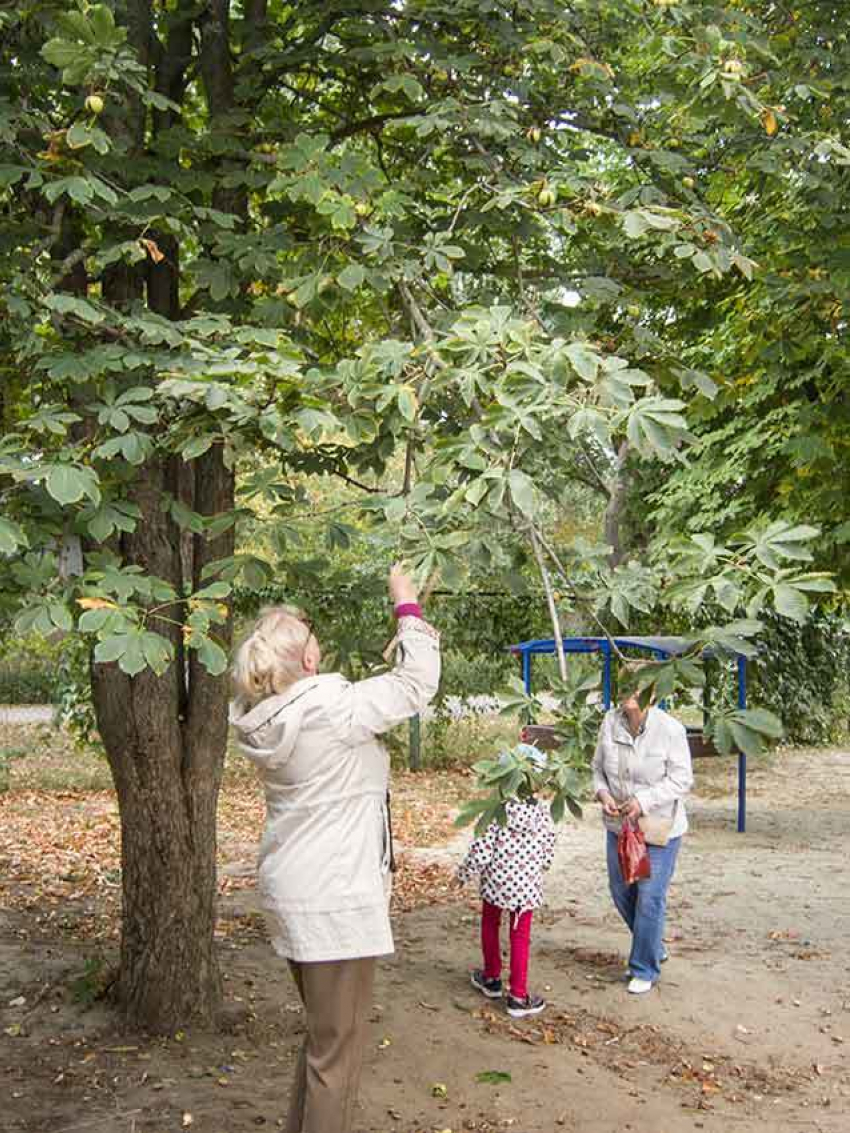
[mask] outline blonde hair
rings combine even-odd
[[[312,631],[303,612],[295,607],[280,606],[263,609],[252,630],[239,647],[236,653],[232,670],[232,678],[237,700],[248,709],[265,698],[281,692],[305,675],[304,652],[312,635]]]

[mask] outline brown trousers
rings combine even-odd
[[[371,957],[329,962],[289,962],[293,977],[305,1008],[307,1032],[299,1058],[292,1089],[286,1133],[353,1133],[354,1113],[361,1070],[367,1020],[372,1004],[376,959]]]

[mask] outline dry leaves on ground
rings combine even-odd
[[[66,781],[77,784],[81,775],[93,781],[104,774],[101,763],[73,751],[62,733],[54,733],[54,742],[45,743],[44,730],[19,726],[2,737],[21,751],[11,789],[0,793],[0,905],[32,912],[40,929],[57,928],[86,938],[109,939],[117,936],[120,898],[120,823],[115,795],[111,790],[39,789],[32,783]],[[443,843],[454,834],[453,815],[469,778],[460,772],[400,774],[395,778],[393,816],[399,864],[394,887],[396,908],[404,911],[452,899],[447,868],[419,861],[404,853],[402,848]],[[265,819],[264,795],[252,770],[237,762],[228,766],[219,803],[219,864],[221,893],[255,887],[254,857]]]

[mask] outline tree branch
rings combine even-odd
[[[349,123],[340,127],[331,133],[331,145],[359,133],[368,132],[372,133],[379,132],[385,123],[421,116],[419,112],[403,111],[398,111],[373,115],[361,120]]]
[[[551,582],[535,528],[533,524],[529,528],[531,541],[546,596],[555,639],[560,675],[563,682],[567,680],[566,661],[560,623]]]
[[[200,69],[212,118],[225,114],[233,108],[234,94],[233,67],[230,46],[229,11],[229,0],[208,0],[200,21],[201,34]]]

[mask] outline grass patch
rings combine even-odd
[[[0,724],[0,782],[4,782],[4,790],[65,791],[103,791],[112,789],[111,775],[105,758],[89,751],[78,751],[66,730],[47,724]],[[3,781],[3,767],[7,773]]]

